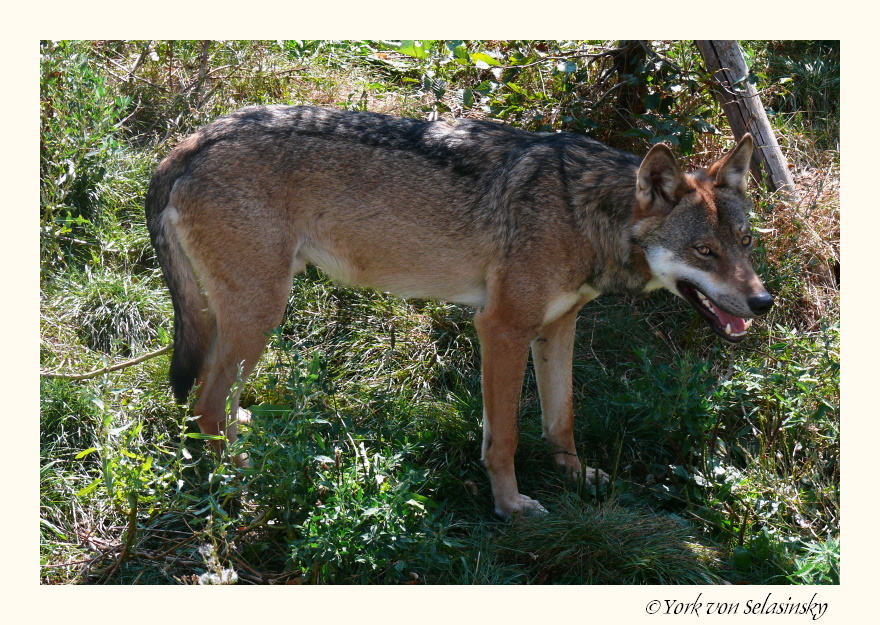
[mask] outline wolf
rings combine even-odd
[[[494,121],[465,120],[429,122],[370,113],[304,106],[251,106],[223,116],[180,142],[157,167],[145,200],[147,227],[174,306],[174,347],[169,376],[176,399],[183,404],[195,384],[198,390],[194,411],[202,432],[235,441],[239,414],[237,389],[226,403],[239,373],[246,379],[266,346],[268,333],[281,322],[294,276],[313,264],[339,282],[394,293],[405,298],[440,299],[473,307],[481,355],[483,408],[482,459],[490,479],[495,513],[502,518],[545,511],[539,502],[519,492],[514,466],[521,387],[531,351],[542,411],[542,428],[557,465],[567,474],[588,483],[608,481],[606,472],[580,464],[573,436],[572,359],[577,311],[600,294],[645,292],[663,287],[686,300],[724,341],[741,342],[753,320],[774,304],[748,259],[755,242],[749,226],[746,187],[754,140],[748,135],[709,167],[683,172],[669,147],[656,143],[643,159],[578,134],[529,132]]]

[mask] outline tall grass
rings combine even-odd
[[[802,201],[791,204],[755,188],[756,266],[778,302],[741,347],[721,346],[685,304],[666,293],[636,298],[601,298],[581,312],[575,357],[576,443],[584,461],[615,476],[608,489],[578,491],[557,476],[541,434],[539,401],[531,369],[524,386],[517,466],[522,488],[548,505],[550,516],[506,525],[492,518],[488,480],[479,462],[482,414],[477,341],[468,308],[343,288],[312,269],[296,279],[285,318],[241,395],[254,417],[237,445],[253,460],[248,470],[211,455],[185,411],[175,406],[167,387],[167,355],[88,380],[41,380],[41,580],[45,583],[719,583],[837,583],[839,579],[839,156],[837,152],[839,53],[830,42],[744,42],[746,50],[799,185]],[[155,42],[43,42],[41,46],[41,365],[44,370],[82,372],[140,354],[170,342],[170,303],[148,243],[141,204],[150,172],[175,141],[223,112],[251,103],[311,103],[423,117],[485,117],[535,130],[587,132],[612,145],[640,153],[662,139],[702,164],[732,143],[719,109],[709,95],[701,62],[689,42],[399,41]]]

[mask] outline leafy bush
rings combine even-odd
[[[807,544],[803,549],[803,554],[795,558],[797,569],[789,578],[792,582],[811,585],[822,584],[840,584],[840,549],[839,540],[829,536],[825,542],[816,542]]]
[[[674,144],[685,155],[693,155],[698,135],[719,132],[708,120],[715,115],[717,108],[705,86],[708,78],[694,50],[680,43],[659,42],[656,48],[643,41],[624,42],[612,49],[584,42],[509,41],[502,42],[424,41],[404,40],[397,42],[381,42],[380,47],[397,51],[401,56],[395,57],[379,54],[391,73],[404,83],[417,87],[417,94],[427,100],[422,109],[433,116],[443,113],[462,113],[468,116],[480,112],[530,130],[552,131],[558,129],[597,133],[599,139],[620,141],[620,137],[636,138],[653,143],[664,141]],[[615,103],[627,112],[622,116],[609,116],[609,109]],[[450,92],[446,87],[451,84],[462,84],[462,88]],[[608,97],[617,90],[616,98]]]
[[[837,151],[839,146],[840,110],[840,40],[787,40],[783,41],[744,42],[743,46],[749,56],[751,74],[756,79],[769,115],[781,124],[804,126],[813,130],[811,138],[805,145],[813,144],[812,149]]]
[[[112,95],[104,73],[96,67],[95,59],[88,52],[88,44],[63,41],[53,42],[43,41],[41,45],[40,71],[41,81],[40,104],[41,258],[43,262],[53,263],[63,258],[61,243],[78,227],[93,217],[97,185],[106,175],[108,160],[120,147],[117,137],[124,115],[131,103],[129,97]]]
[[[646,348],[638,347],[635,352],[639,359],[635,366],[639,367],[640,375],[634,378],[627,392],[618,397],[615,403],[630,410],[645,430],[665,434],[667,443],[674,448],[679,461],[689,467],[693,466],[695,457],[707,452],[708,436],[712,431],[715,420],[712,402],[713,391],[717,381],[710,373],[712,362],[686,357],[675,358],[670,364],[659,362],[655,354],[650,354]]]
[[[432,511],[437,505],[419,492],[425,485],[426,472],[409,466],[407,444],[376,438],[376,432],[355,432],[331,408],[333,387],[327,378],[326,367],[318,357],[306,361],[290,351],[286,378],[276,379],[284,405],[260,405],[252,407],[252,421],[238,448],[247,452],[252,468],[245,471],[246,490],[261,510],[270,510],[275,523],[285,528],[293,567],[300,570],[307,580],[314,583],[400,581],[444,559],[443,547],[452,545],[438,534]]]

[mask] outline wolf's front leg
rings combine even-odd
[[[576,321],[580,305],[576,305],[570,311],[543,327],[531,345],[542,410],[543,437],[551,446],[557,466],[572,479],[584,479],[588,483],[608,482],[609,477],[604,471],[582,466],[576,451],[573,433],[574,423],[572,392],[572,363]]]
[[[496,514],[505,519],[521,513],[542,513],[546,510],[535,500],[519,494],[514,465],[514,457],[517,445],[519,402],[528,354],[528,347],[533,331],[525,324],[514,324],[509,311],[502,309],[506,315],[499,314],[497,309],[481,311],[474,319],[480,341],[482,360],[482,384],[484,408],[484,433],[482,449],[482,458],[490,477]]]

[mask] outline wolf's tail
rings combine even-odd
[[[146,220],[150,236],[165,280],[170,291],[174,313],[174,346],[169,375],[175,398],[180,403],[185,403],[198,375],[201,371],[213,338],[215,322],[207,306],[196,276],[180,242],[176,229],[170,219],[178,209],[169,205],[172,189],[175,183],[181,176],[185,175],[192,157],[197,150],[196,141],[188,140],[178,146],[159,166],[150,183],[145,202]]]

